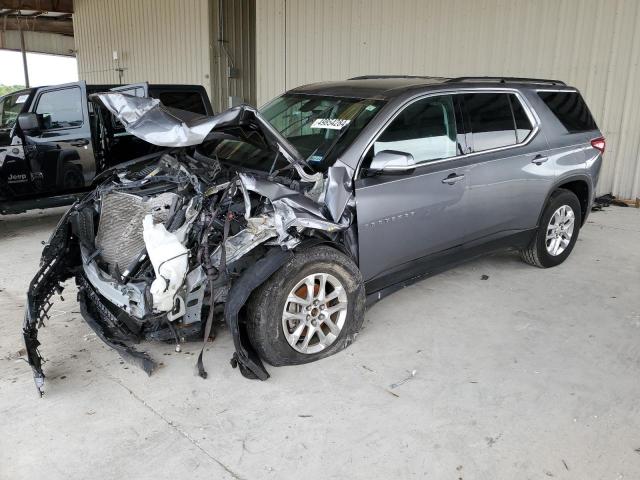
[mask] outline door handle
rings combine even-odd
[[[81,147],[88,146],[90,142],[86,139],[82,139],[71,142],[71,145],[75,147]]]
[[[463,174],[457,175],[459,174],[451,173],[450,175],[443,179],[442,178],[442,183],[452,185],[461,180],[465,177]]]
[[[545,162],[548,161],[548,157],[547,157],[539,154],[535,156],[531,162],[537,164],[535,165],[540,165]]]

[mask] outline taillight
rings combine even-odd
[[[603,154],[604,154],[606,146],[606,142],[604,137],[600,137],[595,139],[591,140],[591,146],[599,151]]]

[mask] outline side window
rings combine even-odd
[[[43,115],[44,125],[44,129],[50,129],[71,128],[83,125],[82,101],[80,88],[76,87],[69,88],[44,92],[40,96],[37,102],[35,113]]]
[[[476,152],[514,145],[522,142],[533,132],[533,126],[520,100],[515,94],[501,93],[475,93],[463,95],[464,101],[472,135],[473,151]]]
[[[562,92],[538,91],[539,96],[563,125],[569,133],[575,133],[596,130],[597,126],[588,108],[581,95],[577,92]]]
[[[159,99],[162,103],[164,105],[168,107],[184,110],[199,114],[206,115],[205,107],[201,95],[196,92],[163,92],[159,94]]]
[[[456,124],[453,101],[451,95],[430,97],[414,102],[404,109],[386,128],[373,144],[373,151],[369,153],[368,158],[384,150],[394,150],[412,154],[417,163],[426,162],[455,156],[457,152]]]
[[[504,93],[473,93],[464,95],[464,101],[467,113],[469,117],[472,134],[473,148],[475,152],[513,145],[517,143],[514,121],[509,100],[509,95]]]
[[[517,142],[522,143],[529,135],[532,131],[533,127],[523,107],[521,102],[516,95],[510,94],[509,96],[513,110],[514,119],[516,127]]]

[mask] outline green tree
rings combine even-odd
[[[20,90],[25,88],[24,86],[20,85],[0,85],[0,97],[5,95],[14,91]]]

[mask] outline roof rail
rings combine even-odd
[[[364,75],[362,76],[358,76],[347,79],[350,80],[358,80],[381,79],[391,79],[395,78],[404,79],[433,79],[446,80],[449,78],[434,76],[424,76],[402,75]]]
[[[473,77],[475,76],[465,76],[461,77],[451,78],[446,81],[448,83],[471,81],[481,82],[485,81],[490,82],[507,83],[505,82],[523,83],[544,84],[566,86],[565,82],[559,80],[518,77],[503,77],[481,76]]]

